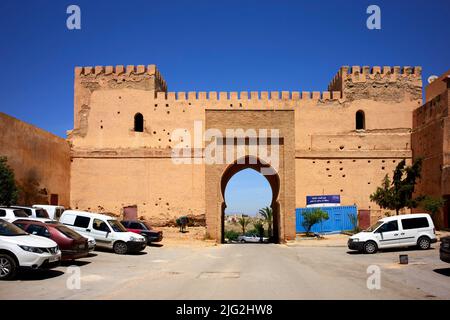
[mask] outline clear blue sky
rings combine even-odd
[[[73,114],[73,69],[75,65],[157,64],[168,84],[170,91],[313,90],[325,90],[328,83],[341,65],[422,65],[425,79],[431,74],[440,74],[450,68],[450,29],[448,25],[450,14],[450,0],[405,0],[373,1],[357,0],[335,1],[250,1],[244,0],[210,1],[132,1],[89,0],[85,1],[39,0],[32,1],[0,0],[0,62],[3,75],[0,79],[0,110],[61,136],[65,136],[65,131],[72,128]],[[66,28],[66,7],[74,3],[81,7],[82,30],[71,31]],[[366,9],[371,3],[381,6],[382,30],[368,30],[366,26]]]

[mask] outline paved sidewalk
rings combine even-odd
[[[296,240],[287,243],[288,246],[293,246],[316,247],[347,247],[347,243],[349,236],[342,234],[333,234],[329,235],[324,235],[322,239],[316,238],[304,238],[300,236],[297,236]]]

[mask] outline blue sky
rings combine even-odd
[[[440,74],[450,68],[449,28],[450,0],[421,1],[415,0],[366,1],[362,0],[330,1],[249,1],[245,0],[209,1],[163,1],[49,0],[21,1],[1,0],[0,5],[0,59],[3,75],[0,79],[0,111],[4,112],[64,137],[66,130],[73,128],[73,67],[79,65],[156,64],[167,81],[170,91],[216,91],[325,90],[328,83],[341,65],[422,65],[425,80],[430,74]],[[381,7],[382,30],[368,30],[366,26],[366,9],[371,3]],[[66,7],[75,3],[81,7],[81,30],[70,31],[66,27]]]

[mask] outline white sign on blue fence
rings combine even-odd
[[[336,206],[340,206],[340,195],[315,195],[311,196],[306,196],[306,206],[309,207],[315,207]]]

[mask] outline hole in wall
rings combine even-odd
[[[341,150],[345,149],[344,148],[344,146],[342,145],[338,148]]]
[[[170,111],[167,111],[167,114],[170,114]]]

